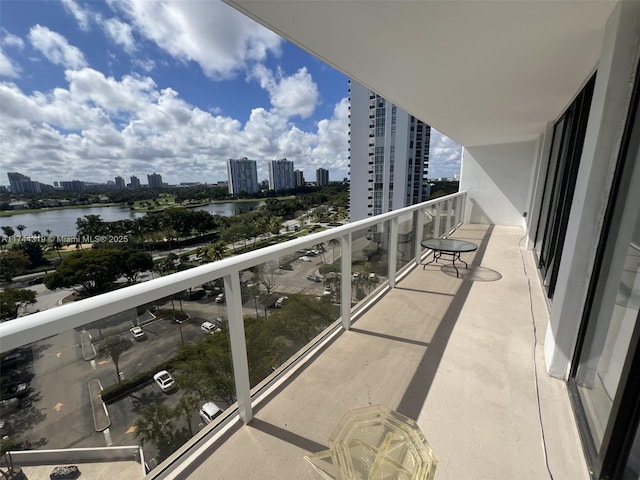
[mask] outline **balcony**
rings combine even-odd
[[[108,357],[95,357],[91,345],[109,329],[127,337],[130,324],[141,324],[149,337],[121,355],[119,372],[124,380],[170,361],[177,352],[208,343],[229,341],[229,357],[217,360],[233,366],[233,398],[215,400],[228,409],[208,426],[188,418],[195,434],[150,473],[149,478],[218,478],[216,472],[224,472],[224,478],[318,478],[302,455],[326,449],[328,436],[346,410],[380,403],[417,420],[439,459],[438,479],[485,478],[548,478],[546,459],[555,478],[588,479],[564,384],[544,373],[541,344],[547,320],[547,310],[530,254],[520,244],[521,228],[462,224],[466,194],[460,193],[284,243],[39,313],[0,325],[4,350],[32,344],[34,355],[34,384],[39,390],[29,428],[35,438],[47,438],[46,448],[137,444],[130,425],[145,402],[174,405],[187,388],[169,394],[159,391],[152,382],[106,406],[107,419],[99,414],[103,402],[86,387],[94,376],[115,384],[116,370]],[[272,369],[257,368],[255,334],[261,326],[286,316],[295,301],[323,307],[323,323],[317,323],[310,343],[289,338]],[[416,267],[426,253],[414,239],[449,235],[478,243],[478,251],[462,256],[469,265],[458,278],[448,262]],[[189,300],[183,293],[204,284],[223,285],[225,300]],[[269,282],[278,295],[288,294],[291,302],[280,309],[267,305],[265,290]],[[224,316],[222,333],[209,335],[200,331],[199,320],[212,320]],[[304,278],[309,268],[324,276],[325,282],[314,283]],[[166,318],[177,318],[183,302],[191,322],[176,323]],[[15,453],[14,459],[32,479],[30,468]],[[153,447],[137,457],[149,459],[159,454]],[[101,466],[118,473],[118,464],[105,461]],[[313,256],[311,249],[322,244],[327,247]],[[68,454],[70,463],[80,463],[82,459]]]

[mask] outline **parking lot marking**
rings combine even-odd
[[[134,425],[133,425],[127,429],[126,432],[128,434],[135,433],[137,429],[138,428]]]
[[[54,410],[55,410],[59,412],[61,411],[63,404],[59,402],[54,406]]]
[[[62,352],[57,352],[56,355],[57,358],[60,358],[62,356]]]
[[[113,445],[113,441],[112,441],[110,433],[109,428],[108,428],[103,431],[103,432],[105,439],[107,448]]]
[[[95,360],[91,360],[91,362],[90,363],[93,370],[97,370],[95,369],[97,368]]]
[[[102,365],[110,363],[110,361],[108,360],[103,360],[99,362],[98,361],[98,365]]]

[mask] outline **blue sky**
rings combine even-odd
[[[259,179],[267,179],[267,161],[285,157],[295,162],[295,168],[304,170],[306,179],[314,179],[316,167],[328,168],[332,181],[348,176],[348,118],[347,77],[217,0],[182,1],[116,0],[82,2],[73,0],[38,1],[4,0],[0,4],[0,183],[7,183],[6,172],[18,171],[44,183],[75,179],[100,182],[136,175],[146,184],[146,175],[157,171],[168,183],[226,180],[226,159],[245,156],[258,161]],[[432,135],[430,177],[451,176],[459,171],[460,147],[435,131]]]

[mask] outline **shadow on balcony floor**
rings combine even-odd
[[[255,411],[255,418],[248,426],[236,428],[226,437],[224,443],[192,460],[187,470],[188,479],[319,479],[302,456],[325,449],[330,433],[347,410],[380,403],[416,420],[439,458],[437,480],[486,479],[549,479],[541,438],[541,427],[537,397],[541,397],[541,416],[551,471],[555,478],[588,479],[587,473],[564,383],[545,374],[542,347],[548,311],[538,284],[531,255],[520,248],[521,228],[464,225],[454,236],[479,243],[478,251],[462,255],[470,270],[459,278],[442,268],[416,268],[354,324],[353,329],[340,335]],[[534,343],[537,375],[534,369]]]

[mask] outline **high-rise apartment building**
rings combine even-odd
[[[428,200],[428,183],[427,179],[430,135],[430,127],[390,102],[351,79],[350,89],[350,220],[354,221]]]
[[[297,188],[305,186],[305,181],[303,171],[299,170],[295,170],[294,173],[294,177],[295,187]]]
[[[162,177],[160,174],[154,173],[153,174],[147,175],[149,188],[154,189],[159,189],[163,187]]]
[[[126,188],[126,184],[124,178],[120,176],[116,176],[115,179],[116,188],[120,190],[122,190]]]
[[[285,158],[278,160],[273,160],[269,162],[269,189],[276,191],[281,190],[289,190],[295,188],[294,166],[294,162]]]
[[[64,191],[81,192],[86,190],[86,185],[84,181],[74,180],[70,181],[59,181],[61,187]]]
[[[259,191],[257,176],[257,166],[256,161],[247,159],[246,157],[239,159],[230,159],[227,161],[228,179],[228,190],[230,194],[238,194],[242,192],[255,193]]]
[[[131,189],[136,190],[141,188],[140,180],[135,176],[131,176],[130,179],[130,185]]]
[[[41,192],[40,184],[36,181],[32,181],[30,177],[24,175],[17,172],[8,172],[7,174],[10,184],[11,193],[37,193]]]
[[[316,185],[319,187],[327,186],[329,183],[329,171],[326,169],[322,168],[318,168],[317,170],[316,168]]]

